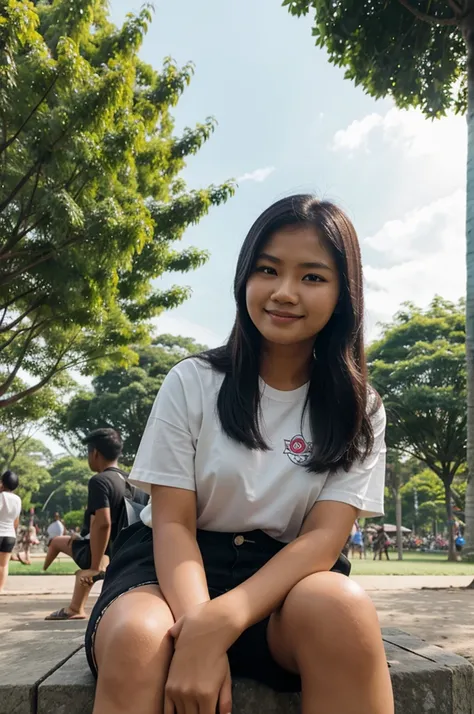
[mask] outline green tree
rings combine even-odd
[[[37,497],[41,487],[49,482],[50,476],[48,468],[52,461],[52,454],[40,440],[30,438],[20,451],[12,463],[12,443],[5,434],[0,433],[0,473],[11,466],[18,476],[20,484],[17,492],[22,500],[22,507],[24,511],[38,505]]]
[[[451,487],[455,476],[463,465],[466,457],[466,415],[465,320],[463,299],[456,305],[436,296],[429,307],[425,311],[410,303],[405,303],[402,309],[396,314],[392,323],[383,325],[383,336],[368,348],[368,362],[372,382],[384,400],[388,418],[387,439],[389,446],[422,462],[440,478],[444,486],[448,525],[453,521]],[[455,560],[452,526],[449,530],[450,549],[449,558]]]
[[[445,524],[445,494],[442,482],[431,470],[426,469],[411,477],[401,488],[401,494],[404,517],[404,525],[410,528],[414,527],[436,535],[438,531],[438,524]]]
[[[51,384],[47,385],[37,392],[30,394],[22,399],[7,406],[2,409],[2,420],[0,424],[0,433],[8,439],[10,446],[7,467],[14,468],[18,454],[22,451],[37,432],[45,425],[47,420],[51,418],[60,407],[60,402],[64,391],[70,389],[72,381],[64,374],[61,380],[57,379],[55,387]],[[20,392],[27,389],[26,383],[17,377],[12,384],[13,390]],[[62,389],[57,388],[59,381],[63,382]]]
[[[137,357],[128,345],[148,342],[152,318],[165,309],[179,305],[189,294],[188,288],[177,286],[161,291],[152,282],[168,271],[184,272],[197,268],[208,258],[206,253],[193,247],[178,251],[174,245],[189,225],[199,222],[211,207],[224,203],[235,191],[232,182],[199,190],[188,190],[180,174],[189,156],[197,153],[216,127],[212,118],[176,136],[171,112],[193,76],[192,63],[180,68],[168,57],[159,72],[139,59],[139,51],[152,16],[148,4],[137,15],[129,14],[121,28],[107,20],[107,0],[0,0],[0,408],[12,405],[53,382],[60,373],[72,367],[86,374],[97,374],[114,365],[127,366]],[[26,385],[15,381],[21,369],[28,377]]]
[[[57,459],[49,468],[49,478],[42,485],[35,497],[37,505],[41,508],[41,511],[52,516],[56,511],[63,513],[67,511],[83,509],[86,505],[88,492],[87,485],[89,480],[93,475],[89,468],[87,461],[69,455]]]
[[[294,15],[315,14],[314,34],[317,46],[325,48],[332,63],[345,69],[345,77],[362,86],[367,93],[376,98],[391,96],[399,108],[418,107],[430,118],[440,117],[450,110],[467,113],[468,136],[467,185],[467,229],[466,238],[467,252],[466,346],[467,362],[467,462],[471,476],[469,480],[466,509],[467,536],[466,553],[474,557],[474,0],[336,0],[284,0],[283,4]]]
[[[69,511],[64,514],[64,521],[67,528],[70,529],[82,526],[84,517],[84,510],[78,509],[80,510]]]
[[[124,441],[123,461],[127,466],[132,464],[142,436],[153,403],[165,376],[176,363],[188,355],[203,351],[205,347],[191,339],[169,335],[161,335],[149,346],[137,349],[137,366],[128,369],[114,368],[94,378],[92,383],[93,391],[85,391],[74,397],[55,417],[50,426],[50,431],[61,443],[66,444],[70,438],[74,448],[80,448],[81,440],[87,432],[100,427],[109,426],[119,429]]]

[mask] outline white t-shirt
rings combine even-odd
[[[48,526],[47,531],[48,538],[51,539],[55,537],[64,535],[64,527],[60,520],[55,520]]]
[[[383,516],[385,469],[385,412],[382,405],[373,418],[375,441],[373,450],[364,462],[355,463],[349,473],[342,470],[331,475],[310,473],[304,467],[311,450],[308,410],[305,410],[302,429],[301,418],[307,392],[307,384],[293,391],[279,391],[261,382],[261,432],[270,447],[269,451],[252,450],[232,440],[223,432],[217,412],[217,396],[224,376],[196,357],[179,363],[166,377],[155,401],[130,475],[130,481],[151,494],[151,483],[195,491],[197,496],[197,527],[203,530],[234,533],[260,529],[281,542],[290,542],[298,536],[304,520],[316,501],[327,500],[348,503],[361,510],[361,516]],[[142,521],[151,527],[151,504],[142,511]]]
[[[0,537],[9,537],[16,538],[16,533],[14,523],[21,513],[21,500],[19,496],[11,492],[1,491],[0,494]]]

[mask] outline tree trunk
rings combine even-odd
[[[457,560],[454,542],[454,529],[453,512],[450,488],[450,476],[447,474],[447,479],[443,476],[443,481],[445,490],[446,508],[448,528],[448,541],[449,545],[448,554],[448,561],[454,562]]]
[[[397,488],[396,493],[395,508],[396,506],[396,516],[397,538],[397,543],[398,559],[399,561],[403,560],[403,551],[402,528],[402,501],[399,487]]]
[[[466,264],[467,272],[466,295],[466,350],[467,372],[467,448],[468,482],[466,496],[465,519],[466,524],[464,557],[474,560],[474,0],[468,0],[468,12],[462,27],[467,49],[468,101],[467,117],[468,139],[467,172],[466,234]]]

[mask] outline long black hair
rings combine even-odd
[[[309,471],[317,473],[342,467],[347,471],[356,459],[364,459],[372,449],[374,437],[370,417],[381,402],[374,391],[370,408],[363,338],[363,283],[360,250],[357,235],[351,222],[341,209],[331,202],[318,200],[314,196],[304,194],[287,197],[270,206],[254,223],[245,239],[238,259],[234,283],[234,293],[237,309],[236,319],[228,341],[224,346],[203,353],[200,357],[225,375],[217,400],[217,409],[223,430],[229,437],[251,449],[269,449],[259,428],[260,396],[259,378],[261,335],[250,318],[246,302],[246,286],[263,246],[277,230],[290,226],[312,226],[334,255],[340,279],[340,294],[337,309],[321,332],[316,337],[306,407],[309,411],[314,452],[306,465]]]

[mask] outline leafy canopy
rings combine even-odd
[[[140,47],[153,16],[147,4],[137,15],[129,14],[121,28],[107,21],[107,0],[0,0],[0,407],[6,407],[35,392],[69,367],[91,375],[116,365],[126,366],[137,358],[128,345],[148,342],[152,319],[164,309],[175,307],[188,297],[189,291],[179,285],[160,291],[153,282],[169,271],[185,272],[199,267],[209,256],[196,248],[178,249],[174,246],[189,225],[197,223],[211,207],[224,203],[235,191],[232,183],[189,191],[180,175],[188,157],[198,152],[216,128],[212,117],[176,136],[171,112],[193,76],[192,63],[180,68],[168,57],[158,72],[139,58]],[[19,373],[28,375],[26,387],[15,381]]]
[[[464,299],[455,304],[436,296],[427,310],[423,310],[408,301],[396,315],[392,323],[383,325],[383,336],[369,347],[367,357],[372,382],[383,398],[388,417],[387,438],[389,446],[423,462],[443,480],[445,487],[449,488],[455,475],[466,459],[466,406],[465,328]]]
[[[313,29],[316,45],[326,49],[333,64],[345,68],[345,77],[362,86],[367,93],[376,98],[391,95],[400,108],[418,107],[429,117],[440,117],[449,109],[465,113],[467,102],[466,47],[463,35],[466,31],[468,0],[284,0],[283,5],[288,7],[291,14],[298,16],[314,13],[315,21]]]
[[[69,439],[77,449],[84,449],[80,445],[82,438],[90,431],[100,427],[113,427],[119,430],[124,441],[123,462],[129,465],[133,462],[153,403],[167,373],[179,361],[188,355],[203,351],[205,347],[191,339],[169,335],[161,335],[149,346],[137,349],[137,366],[126,369],[118,367],[109,370],[94,379],[92,383],[93,391],[84,391],[71,399],[64,409],[58,412],[50,424],[50,431],[60,442],[67,443]]]

